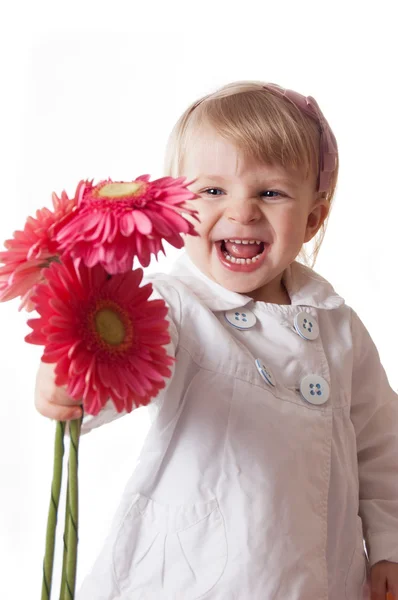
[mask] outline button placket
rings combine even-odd
[[[328,364],[319,333],[319,326],[316,318],[306,311],[300,311],[294,318],[294,328],[287,320],[281,321],[281,325],[289,327],[304,340],[314,342],[311,346],[313,350],[321,361],[320,370],[325,377],[329,378],[330,376]],[[330,387],[326,378],[315,374],[310,374],[303,377],[300,383],[295,387],[288,389],[295,390],[304,401],[316,406],[320,406],[326,403],[330,397]],[[244,308],[240,309],[235,309],[224,312],[224,317],[231,326],[239,330],[251,329],[257,323],[257,318],[251,310]],[[257,370],[264,382],[272,388],[276,389],[276,380],[272,371],[259,357],[255,361]]]

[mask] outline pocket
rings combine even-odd
[[[195,600],[200,598],[217,584],[225,569],[227,560],[227,545],[224,521],[217,500],[213,499],[192,505],[175,507],[158,503],[138,493],[120,526],[113,550],[113,568],[115,578],[121,592],[128,593],[129,599],[141,598],[143,593],[157,600]]]
[[[363,533],[362,522],[361,518],[357,515],[356,539],[356,543],[346,581],[346,599],[352,600],[356,599],[361,600],[367,598],[367,560],[364,548]]]

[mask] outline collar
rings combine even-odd
[[[291,300],[291,306],[306,306],[318,309],[336,309],[345,303],[344,299],[336,293],[330,283],[314,271],[295,260],[284,272],[283,280]],[[254,300],[249,296],[228,290],[209,278],[196,267],[185,251],[181,256],[176,260],[171,269],[170,274],[178,279],[193,291],[197,297],[213,311],[223,311],[245,306]],[[258,304],[268,304],[258,300]],[[282,307],[287,310],[289,305]]]

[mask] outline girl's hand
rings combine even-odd
[[[380,561],[371,567],[371,600],[398,600],[398,563],[386,561]]]
[[[82,414],[82,410],[79,402],[71,398],[67,395],[65,387],[60,387],[56,386],[55,382],[54,365],[41,362],[40,363],[36,379],[35,394],[35,406],[39,413],[46,417],[59,421],[67,421],[80,418]]]

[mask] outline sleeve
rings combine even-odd
[[[167,319],[169,323],[169,332],[171,340],[165,348],[169,356],[175,357],[179,339],[180,305],[179,294],[172,286],[162,281],[158,282],[146,278],[141,284],[152,283],[153,287],[153,292],[150,299],[163,299],[166,303],[168,307],[168,312]],[[96,416],[88,415],[84,416],[81,428],[81,434],[85,434],[100,426],[111,422],[126,415],[126,411],[118,412],[115,408],[113,403],[110,399]],[[167,379],[165,388],[162,389],[156,397],[151,400],[150,405],[157,412],[161,403],[165,396],[175,371],[175,363],[170,368],[172,372],[171,376]]]
[[[354,311],[352,311],[353,369],[351,408],[351,417],[356,433],[359,480],[359,510],[364,526],[364,535],[368,551],[370,566],[381,560],[385,560],[398,563],[398,396],[390,386],[376,347],[364,325]]]

